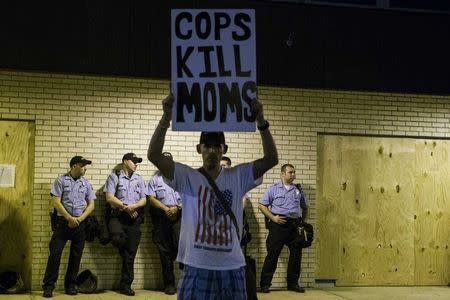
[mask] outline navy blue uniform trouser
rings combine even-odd
[[[280,225],[273,222],[269,222],[269,234],[266,241],[267,253],[262,269],[261,274],[260,286],[270,286],[272,281],[273,275],[276,269],[279,256],[285,244],[289,249],[289,258],[287,272],[287,286],[297,286],[301,269],[301,263],[302,249],[298,242],[298,232],[296,224],[288,219],[287,224]]]
[[[60,218],[51,239],[49,244],[50,254],[48,260],[44,278],[43,281],[43,288],[49,288],[54,289],[59,274],[59,270],[62,252],[68,240],[71,240],[69,260],[65,276],[64,285],[65,289],[75,286],[85,242],[86,237],[85,228],[85,222],[82,222],[77,228],[69,228],[66,221]]]
[[[127,215],[125,213],[121,213],[121,215],[117,217],[111,217],[109,224],[109,230],[111,238],[111,243],[118,248],[122,260],[122,264],[120,284],[120,288],[130,288],[134,278],[134,262],[141,236],[141,231],[140,226],[142,222],[142,217],[138,217],[137,219],[133,220]]]
[[[166,287],[171,285],[175,286],[175,280],[173,263],[177,255],[181,220],[179,212],[176,220],[172,221],[166,216],[164,212],[156,208],[152,208],[151,216],[153,225],[153,230],[152,235],[153,241],[158,249],[160,258],[163,280],[164,286]]]

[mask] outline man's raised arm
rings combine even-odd
[[[174,161],[164,156],[162,152],[165,140],[165,136],[168,128],[170,127],[170,123],[172,116],[172,109],[174,98],[172,94],[170,94],[162,101],[163,109],[163,114],[159,123],[154,132],[150,141],[148,150],[147,155],[148,159],[157,167],[164,177],[172,181],[174,177]]]
[[[261,158],[254,161],[253,168],[253,174],[255,180],[261,177],[266,172],[273,167],[278,164],[278,156],[277,149],[269,128],[269,123],[264,117],[262,104],[256,99],[252,104],[252,110],[256,116],[257,127],[260,132],[262,143],[264,156]]]

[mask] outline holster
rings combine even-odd
[[[56,209],[54,209],[52,213],[51,211],[49,214],[51,223],[51,227],[52,231],[55,231],[57,227],[58,223],[58,217]]]

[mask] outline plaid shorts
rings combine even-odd
[[[228,270],[208,270],[185,265],[180,278],[178,286],[178,300],[185,300],[246,300],[247,298],[246,290],[245,271],[244,266],[238,269]]]

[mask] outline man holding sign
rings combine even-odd
[[[240,247],[240,237],[242,233],[242,223],[243,213],[242,198],[249,190],[262,183],[262,175],[278,163],[277,149],[269,129],[269,124],[264,118],[262,105],[256,98],[256,65],[254,27],[254,10],[172,10],[172,85],[173,93],[163,100],[163,115],[150,141],[147,157],[159,170],[168,184],[180,194],[183,206],[177,261],[184,264],[178,287],[178,299],[247,299],[245,275],[245,260]],[[222,168],[219,162],[228,149],[223,131],[255,131],[255,118],[261,137],[264,156],[257,160],[230,168]],[[162,153],[166,133],[172,120],[172,130],[187,130],[202,131],[197,149],[203,160],[203,166],[198,170],[169,159]]]
[[[148,152],[148,158],[160,171],[169,185],[181,195],[183,209],[182,213],[180,239],[177,260],[185,266],[180,279],[178,289],[178,299],[247,299],[245,280],[245,260],[240,247],[240,241],[238,237],[242,232],[242,221],[235,227],[228,213],[226,213],[215,195],[207,178],[196,169],[169,159],[163,155],[165,136],[170,124],[174,99],[173,95],[169,95],[163,102],[163,115],[150,141]],[[248,191],[262,183],[262,175],[278,163],[278,156],[276,147],[269,129],[269,124],[264,118],[262,105],[256,98],[251,104],[251,112],[255,117],[261,137],[264,156],[252,162],[242,164],[229,168],[221,168],[220,163],[222,155],[226,153],[227,149],[223,132],[201,132],[200,142],[197,146],[197,152],[202,155],[204,171],[209,175],[227,200],[228,204],[237,220],[242,220],[243,215],[242,198]]]

